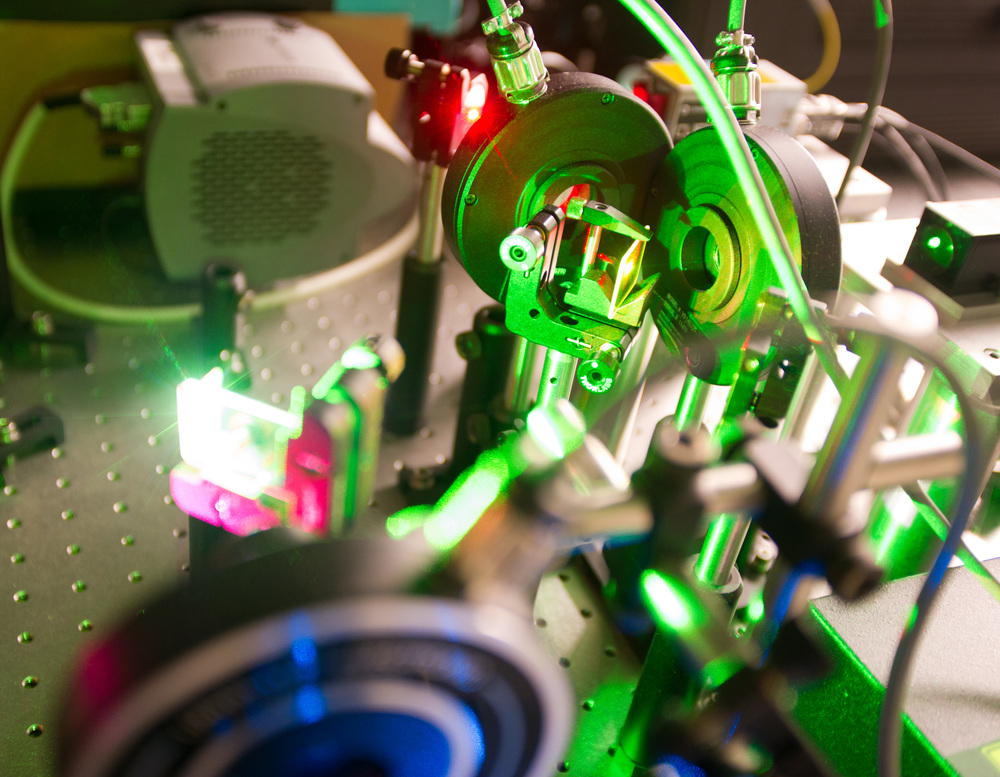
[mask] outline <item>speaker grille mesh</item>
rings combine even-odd
[[[290,236],[303,236],[317,227],[317,215],[328,206],[333,165],[324,153],[324,144],[313,135],[294,134],[286,130],[243,131],[219,131],[203,140],[203,154],[192,162],[192,199],[196,220],[204,227],[203,238],[213,245],[279,244]]]

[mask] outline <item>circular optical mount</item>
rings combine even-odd
[[[428,566],[431,556],[414,542],[387,540],[345,540],[282,551],[226,570],[204,583],[175,591],[85,654],[66,699],[61,774],[71,777],[360,777],[547,777],[561,757],[569,732],[572,703],[566,680],[541,647],[528,620],[494,605],[402,593]]]
[[[479,288],[500,302],[508,273],[522,271],[527,261],[516,248],[529,250],[527,245],[514,243],[514,256],[508,250],[502,261],[498,253],[504,238],[533,219],[544,206],[558,202],[573,187],[587,186],[588,196],[636,217],[641,210],[651,178],[671,145],[665,126],[652,109],[615,82],[591,73],[567,73],[552,75],[545,93],[525,106],[501,106],[475,123],[456,150],[444,185],[442,207],[444,230],[449,244]]]
[[[689,368],[697,377],[715,383],[730,384],[739,366],[742,333],[752,325],[761,293],[781,284],[734,169],[714,128],[708,127],[685,136],[668,155],[656,174],[644,216],[655,232],[645,249],[644,274],[662,273],[654,293],[665,299],[667,315],[659,314],[656,321],[668,344],[686,356]],[[839,219],[834,200],[814,160],[800,144],[781,131],[760,124],[744,129],[754,158],[808,291],[815,297],[839,289],[841,266]]]

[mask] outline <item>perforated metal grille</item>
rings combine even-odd
[[[319,214],[328,206],[333,167],[321,140],[309,134],[295,134],[285,130],[219,131],[203,140],[203,154],[192,162],[192,199],[196,221],[203,226],[203,240],[218,246],[268,243],[277,244],[292,236],[303,236],[317,228]]]

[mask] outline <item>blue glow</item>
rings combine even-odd
[[[473,743],[476,761],[476,773],[478,773],[485,759],[486,751],[482,728],[479,719],[468,705],[462,705],[464,714],[463,721],[467,730],[468,739]]]
[[[459,689],[467,693],[475,692],[483,685],[482,670],[470,658],[467,652],[461,648],[453,650],[449,658],[450,675],[451,679]]]
[[[264,695],[269,695],[278,690],[281,686],[284,678],[280,667],[274,664],[270,664],[255,669],[251,675],[251,680],[256,690]]]
[[[674,770],[678,777],[707,777],[705,770],[676,755],[668,755],[664,762]]]
[[[762,654],[761,663],[765,660],[778,630],[784,621],[799,583],[805,575],[825,576],[825,570],[821,562],[817,560],[808,560],[798,565],[789,572],[773,604],[773,612],[764,614],[766,618],[761,638],[761,644],[764,649]]]
[[[741,718],[741,713],[737,713],[739,714],[734,715],[732,719],[730,729],[724,740],[724,745],[729,743],[736,731],[740,722]]]
[[[299,638],[293,642],[291,648],[292,658],[296,665],[301,669],[312,669],[318,664],[318,652],[316,644],[311,638]]]
[[[311,685],[300,689],[295,696],[295,705],[296,711],[301,721],[308,724],[317,722],[325,716],[327,709],[325,697],[317,686]]]
[[[316,704],[319,688],[312,686],[297,694],[296,701],[306,715],[320,711],[321,718],[305,725],[294,726],[242,754],[240,759],[230,767],[229,774],[316,776],[342,773],[345,766],[352,763],[371,763],[381,774],[411,777],[448,777],[451,760],[450,750],[446,736],[433,723],[409,715],[379,712],[332,712]],[[476,737],[476,730],[469,730],[469,736]]]
[[[290,650],[292,659],[296,667],[299,678],[306,681],[315,681],[319,679],[320,671],[318,648],[316,643],[312,636],[313,631],[311,619],[304,612],[296,612],[291,617],[289,623],[289,630],[292,641]]]

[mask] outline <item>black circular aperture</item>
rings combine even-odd
[[[353,777],[538,777],[561,754],[569,729],[570,689],[536,642],[530,622],[508,609],[450,599],[394,593],[425,566],[399,542],[343,542],[286,549],[226,570],[202,584],[176,591],[95,647],[81,663],[69,701],[62,773],[70,777]]]
[[[308,726],[293,728],[267,740],[246,753],[228,772],[226,777],[359,777],[446,777],[449,764],[449,746],[443,734],[430,723],[411,716],[373,712],[363,712],[330,716]]]

